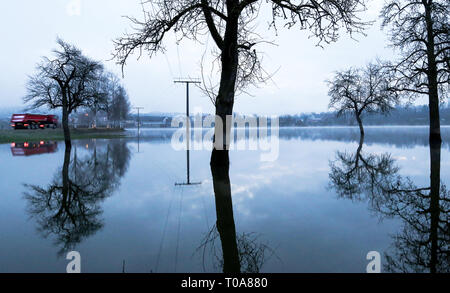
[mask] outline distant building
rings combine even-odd
[[[143,116],[139,118],[141,122],[141,127],[156,128],[163,128],[170,127],[171,123],[171,117],[165,116]],[[136,122],[136,127],[137,125],[137,120]]]

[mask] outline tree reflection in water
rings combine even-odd
[[[225,262],[229,262],[233,260],[224,257],[223,251],[224,247],[224,241],[230,241],[225,237],[221,237],[215,224],[207,234],[196,251],[203,254],[203,268],[206,272],[205,263],[205,256],[208,252],[212,257],[213,263],[216,269],[220,269],[224,272],[229,272],[233,273],[237,272],[246,273],[259,273],[263,265],[273,256],[277,257],[274,250],[266,244],[261,242],[257,233],[248,233],[244,232],[236,235],[237,259],[239,266],[239,270],[233,271],[225,271]],[[222,250],[216,243],[219,237],[221,240]]]
[[[253,273],[259,272],[264,263],[268,259],[267,252],[274,256],[274,251],[269,247],[259,241],[257,233],[247,233],[237,234],[234,221],[231,189],[229,174],[229,155],[228,151],[212,150],[211,168],[215,198],[215,202],[217,219],[216,223],[207,235],[200,246],[197,250],[203,252],[203,258],[208,250],[213,257],[213,262],[226,273],[244,272]],[[217,249],[216,241],[220,237],[221,250]]]
[[[61,255],[71,249],[76,245],[103,227],[103,223],[101,218],[102,210],[100,204],[105,198],[109,197],[118,186],[120,179],[126,172],[131,154],[125,142],[121,141],[112,141],[102,151],[98,151],[95,145],[93,152],[81,157],[77,153],[77,148],[66,144],[63,167],[55,174],[51,183],[46,187],[24,184],[29,189],[24,193],[28,204],[27,211],[31,217],[36,220],[39,232],[45,237],[55,236],[55,245],[61,248],[57,254]]]
[[[376,194],[381,193],[378,189],[388,185],[387,181],[392,179],[397,174],[398,169],[394,164],[395,162],[389,153],[379,155],[371,154],[365,154],[362,152],[364,137],[363,135],[360,140],[359,145],[355,154],[344,152],[336,152],[336,161],[330,163],[331,171],[329,177],[330,177],[331,185],[336,191],[340,197],[355,200],[361,200],[365,193]],[[368,197],[372,199],[375,197]]]
[[[430,147],[430,185],[425,187],[417,187],[410,178],[398,175],[399,169],[389,154],[363,154],[362,150],[363,142],[362,138],[355,155],[337,152],[337,159],[330,163],[330,185],[340,197],[353,200],[368,200],[371,209],[383,217],[396,217],[401,219],[403,224],[401,232],[393,236],[393,248],[385,254],[386,262],[384,266],[385,270],[391,272],[450,272],[450,227],[449,223],[450,203],[450,193],[440,179],[441,149],[441,143],[431,142]]]

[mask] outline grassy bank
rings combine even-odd
[[[42,130],[38,129],[34,130],[17,130],[10,129],[6,130],[0,130],[0,143],[23,142],[46,140],[46,141],[51,140],[57,141],[64,140],[64,135],[62,129],[46,129]],[[125,131],[120,129],[96,128],[98,129],[71,129],[71,138],[74,139],[97,138],[119,138],[125,136]]]

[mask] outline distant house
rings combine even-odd
[[[310,124],[311,125],[317,125],[321,124],[321,123],[323,119],[322,117],[314,115],[310,115],[312,116],[308,117],[308,121]]]
[[[140,117],[141,125],[142,127],[157,128],[163,128],[170,127],[171,121],[171,117],[165,116],[142,116],[144,117]]]

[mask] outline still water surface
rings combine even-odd
[[[359,144],[358,130],[354,128],[288,128],[280,130],[280,156],[275,162],[261,162],[259,151],[230,151],[229,180],[216,181],[231,189],[232,208],[220,203],[218,194],[214,192],[210,164],[211,151],[190,151],[190,181],[198,185],[175,185],[186,182],[186,152],[173,150],[170,143],[171,130],[143,130],[140,139],[74,140],[71,150],[66,150],[63,142],[38,142],[33,146],[0,144],[0,272],[65,272],[68,261],[64,257],[70,249],[81,252],[83,272],[221,272],[224,266],[223,247],[237,247],[241,271],[280,272],[365,272],[367,263],[366,256],[369,251],[379,251],[382,256],[383,271],[449,271],[448,196],[445,185],[450,182],[449,128],[442,128],[444,142],[439,150],[440,158],[431,156],[427,136],[427,128],[421,127],[368,128],[363,144]],[[436,189],[430,188],[430,179],[437,174],[440,179],[437,195],[439,213],[422,216],[418,211],[429,207]],[[235,234],[219,233],[215,222],[224,215],[226,221],[234,220]],[[429,174],[439,166],[440,173]]]

